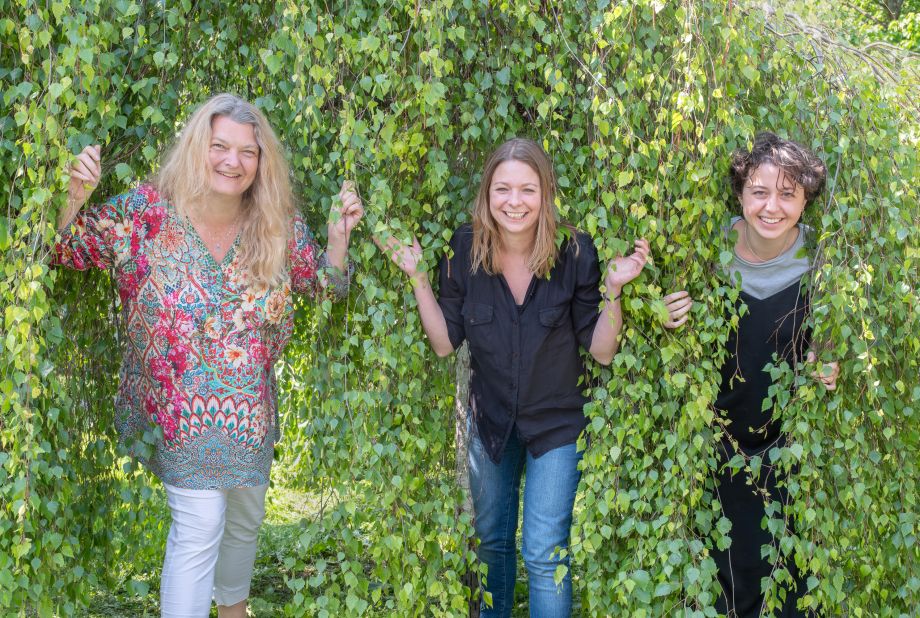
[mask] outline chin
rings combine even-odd
[[[246,189],[241,187],[236,183],[229,183],[225,181],[223,182],[216,182],[211,184],[211,191],[216,194],[231,196],[241,195]]]

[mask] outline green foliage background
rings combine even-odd
[[[714,615],[715,568],[708,551],[731,533],[708,493],[721,429],[712,412],[722,345],[737,318],[735,285],[719,274],[731,247],[719,231],[735,208],[724,179],[728,154],[767,127],[808,144],[829,163],[829,190],[805,217],[818,230],[813,288],[815,336],[843,366],[839,390],[826,394],[807,378],[808,368],[779,366],[772,406],[791,437],[781,456],[794,505],[766,522],[780,540],[763,551],[776,563],[775,582],[793,560],[808,573],[807,606],[833,615],[908,616],[920,606],[917,481],[920,326],[917,311],[917,129],[901,103],[917,94],[916,82],[889,80],[849,63],[845,80],[807,35],[775,36],[763,14],[732,2],[625,1],[485,2],[476,0],[238,3],[231,12],[222,2],[80,2],[9,0],[0,3],[0,196],[0,291],[3,325],[0,384],[0,610],[42,616],[79,614],[92,589],[116,584],[115,564],[128,571],[157,561],[169,519],[150,505],[146,474],[125,460],[114,445],[111,402],[117,368],[116,300],[106,276],[48,269],[56,213],[63,204],[67,163],[85,144],[102,142],[105,177],[96,197],[115,193],[155,169],[157,157],[196,104],[217,91],[237,91],[263,108],[289,150],[297,192],[316,231],[342,177],[357,178],[369,213],[351,248],[358,274],[344,306],[302,305],[295,338],[282,365],[284,437],[275,476],[317,494],[322,505],[283,558],[292,595],[284,611],[293,615],[463,615],[468,603],[461,576],[474,566],[470,522],[454,477],[453,370],[428,350],[407,285],[370,243],[370,232],[418,233],[432,267],[456,225],[465,221],[484,157],[502,140],[517,134],[541,140],[557,165],[562,216],[592,233],[604,261],[642,235],[651,240],[656,265],[626,291],[627,324],[619,354],[595,390],[571,550],[581,611],[586,615]],[[686,287],[698,301],[691,323],[674,334],[663,329],[661,295]],[[758,475],[761,461],[732,461],[743,474]]]
[[[899,2],[894,2],[883,0],[856,0],[852,5],[848,4],[845,8],[852,12],[858,13],[858,29],[864,33],[869,39],[888,41],[910,50],[920,53],[920,3],[916,0],[903,0]],[[897,13],[892,13],[889,8],[898,7]]]

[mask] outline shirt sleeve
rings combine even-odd
[[[469,253],[469,243],[463,241],[465,229],[461,228],[455,232],[449,244],[452,251],[452,256],[443,255],[439,265],[439,288],[438,303],[444,316],[450,341],[455,350],[465,341],[465,330],[463,318],[461,313],[464,302],[466,289],[467,266]]]
[[[576,260],[576,278],[572,304],[572,315],[574,330],[581,346],[586,350],[590,350],[594,328],[600,316],[599,310],[601,299],[599,288],[601,276],[597,251],[589,236],[583,234],[577,234],[578,254]]]
[[[338,300],[347,296],[352,272],[351,264],[347,267],[346,272],[342,272],[331,264],[326,253],[321,251],[312,234],[301,215],[297,214],[294,219],[292,236],[289,242],[291,287],[295,292],[308,294],[315,297],[324,290],[334,299]]]
[[[292,232],[288,244],[290,259],[290,266],[291,288],[296,292],[309,294],[314,297],[319,289],[318,265],[319,249],[310,230],[299,214],[294,217]]]
[[[66,228],[60,232],[60,237],[55,246],[55,263],[66,267],[82,270],[94,267],[105,270],[111,269],[135,256],[142,241],[158,232],[162,216],[162,212],[146,209],[152,189],[148,187],[141,187],[136,190],[113,197],[103,203],[84,206]]]

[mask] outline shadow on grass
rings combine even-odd
[[[260,530],[256,563],[254,569],[250,600],[250,614],[257,617],[282,615],[284,606],[294,594],[285,584],[285,578],[293,575],[284,565],[284,560],[297,545],[297,538],[302,530],[301,519],[315,515],[316,507],[311,495],[275,485],[271,488],[267,497],[266,518]],[[130,565],[135,572],[126,574],[118,586],[109,590],[97,589],[93,591],[85,616],[89,618],[135,618],[159,616],[159,580],[161,563],[142,565]],[[151,498],[151,508],[166,509],[163,493],[158,491]],[[216,607],[212,607],[211,616],[217,616]],[[146,573],[138,574],[136,569],[147,569]],[[162,547],[157,557],[162,561]]]

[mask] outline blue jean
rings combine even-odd
[[[481,615],[485,618],[510,616],[513,605],[517,563],[516,541],[521,477],[526,466],[526,478],[524,490],[523,539],[522,553],[528,574],[530,616],[542,618],[566,618],[571,615],[572,601],[571,575],[567,572],[559,586],[553,580],[558,565],[569,566],[569,556],[560,557],[558,549],[568,549],[575,493],[580,479],[578,464],[582,456],[575,444],[563,445],[536,458],[529,454],[513,430],[498,466],[490,460],[474,430],[469,440],[470,486],[475,514],[474,528],[479,539],[478,556],[489,568],[482,588],[491,594],[492,606],[488,608],[484,599]]]

